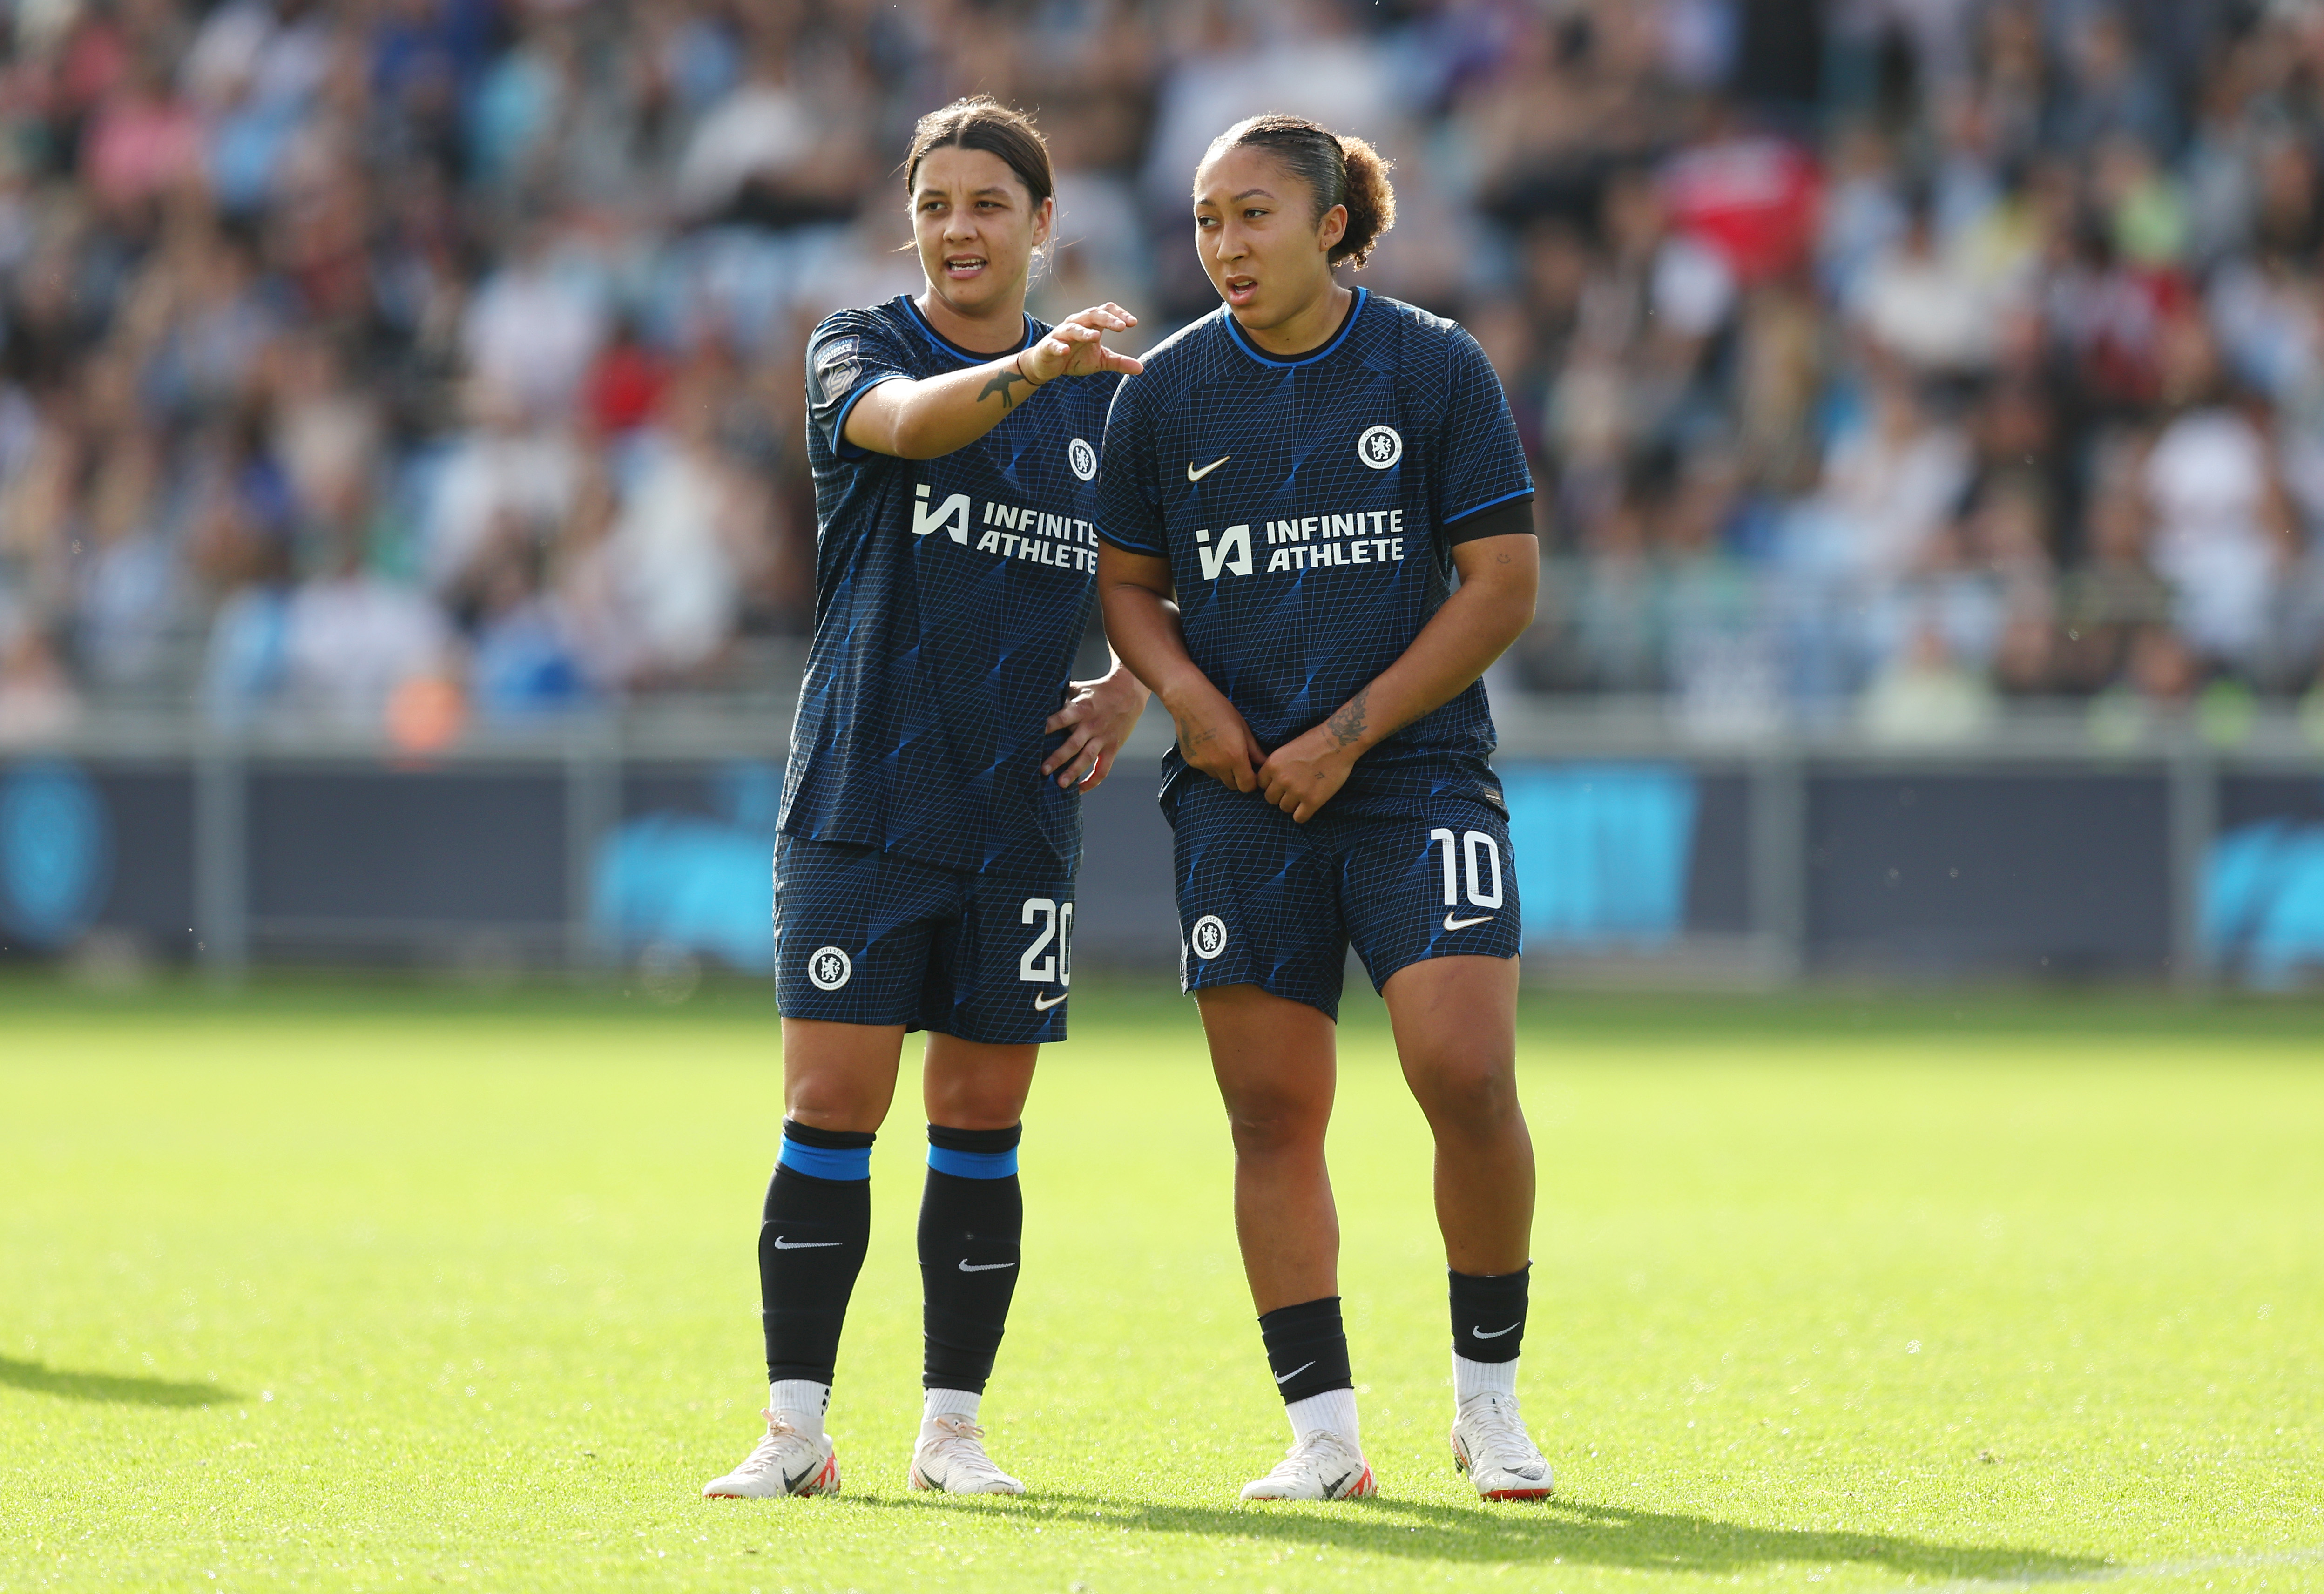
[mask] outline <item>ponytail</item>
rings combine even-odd
[[[1305,118],[1274,113],[1245,119],[1214,139],[1204,158],[1207,161],[1231,147],[1252,144],[1272,152],[1291,173],[1305,183],[1314,198],[1314,220],[1318,220],[1336,204],[1347,207],[1347,225],[1342,238],[1333,247],[1328,260],[1333,266],[1345,263],[1360,271],[1379,238],[1394,226],[1397,207],[1388,173],[1393,164],[1361,137],[1338,135]]]

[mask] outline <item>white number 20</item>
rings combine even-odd
[[[1070,901],[1060,904],[1050,898],[1026,898],[1020,913],[1020,923],[1030,925],[1040,922],[1043,927],[1020,956],[1019,978],[1028,983],[1070,985],[1070,946],[1074,905]],[[1041,956],[1054,940],[1059,948],[1055,955]]]
[[[1497,840],[1488,833],[1470,829],[1458,842],[1469,904],[1496,909],[1503,905],[1501,862]],[[1428,833],[1432,845],[1442,843],[1443,898],[1446,907],[1458,906],[1461,900],[1457,891],[1455,854],[1457,838],[1451,829],[1438,826]],[[1480,857],[1489,872],[1489,889],[1484,883],[1485,869],[1480,869]]]

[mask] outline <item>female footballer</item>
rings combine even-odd
[[[1237,1230],[1266,1350],[1296,1440],[1282,1463],[1242,1490],[1244,1498],[1342,1498],[1374,1492],[1360,1442],[1336,1276],[1339,1230],[1324,1157],[1343,958],[1351,941],[1388,1005],[1405,1075],[1434,1134],[1434,1202],[1449,1262],[1456,1402],[1452,1456],[1487,1498],[1536,1498],[1551,1492],[1551,1471],[1521,1423],[1514,1381],[1525,1319],[1535,1165],[1513,1079],[1519,918],[1505,806],[1488,761],[1495,736],[1480,677],[1531,620],[1539,571],[1529,474],[1500,384],[1476,342],[1455,324],[1335,281],[1333,266],[1360,267],[1395,214],[1386,162],[1366,143],[1293,116],[1240,122],[1213,142],[1194,178],[1195,247],[1223,306],[1146,355],[1144,375],[1120,385],[1108,420],[1099,512],[1101,600],[1119,656],[1160,696],[1177,726],[1161,800],[1174,828],[1184,986],[1195,993],[1235,1143]]]
[[[787,1118],[758,1243],[770,1391],[765,1435],[738,1468],[705,1486],[710,1497],[835,1493],[840,1470],[824,1423],[845,1310],[868,1246],[870,1148],[892,1101],[905,1034],[928,1031],[923,1070],[929,1166],[918,1230],[924,1296],[926,1410],[908,1478],[912,1488],[1017,1494],[1023,1487],[986,1457],[976,1419],[1017,1278],[1022,1217],[1015,1147],[1039,1042],[1064,1038],[1081,793],[1102,782],[1148,694],[1124,668],[1083,684],[1067,679],[1093,601],[1096,443],[1118,375],[1141,367],[1100,341],[1136,321],[1110,303],[1046,327],[1024,312],[1029,269],[1056,220],[1050,157],[1029,118],[980,97],[923,117],[902,165],[926,290],[828,318],[807,345],[808,443],[818,509],[816,622],[788,758],[775,862],[775,930]]]

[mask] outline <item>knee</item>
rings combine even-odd
[[[1511,1064],[1504,1059],[1447,1059],[1414,1078],[1416,1094],[1436,1133],[1476,1139],[1491,1138],[1523,1122]]]
[[[1321,1149],[1329,1113],[1295,1098],[1273,1093],[1263,1093],[1228,1102],[1228,1114],[1231,1138],[1239,1157],[1268,1157]]]
[[[786,1101],[786,1116],[794,1121],[830,1130],[875,1132],[884,1119],[887,1096],[843,1071],[816,1071],[798,1075],[791,1081]]]
[[[971,1079],[931,1083],[925,1094],[930,1121],[949,1128],[972,1130],[1004,1129],[1021,1120],[1026,1092],[993,1081]]]

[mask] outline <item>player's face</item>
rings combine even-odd
[[[1346,231],[1346,207],[1334,205],[1321,217],[1314,217],[1312,190],[1271,153],[1251,145],[1230,147],[1197,170],[1194,198],[1197,251],[1204,270],[1232,314],[1246,327],[1264,331],[1291,318],[1333,288],[1328,253]]]
[[[912,212],[917,247],[931,290],[962,314],[973,317],[1021,306],[1032,253],[1048,239],[1054,211],[1052,200],[1035,205],[1028,189],[1005,161],[988,151],[947,146],[930,151],[916,171]]]

